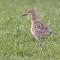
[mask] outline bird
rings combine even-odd
[[[36,14],[36,11],[34,9],[30,9],[32,10],[28,10],[24,15],[23,13],[23,16],[27,16],[27,15],[31,17],[31,34],[37,39],[39,39],[47,36],[51,34],[52,34],[51,29],[45,24],[40,21],[39,20]]]

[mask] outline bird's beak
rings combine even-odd
[[[21,16],[25,16],[29,14],[24,14]]]

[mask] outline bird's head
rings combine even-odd
[[[34,9],[30,9],[32,10],[28,10],[25,14],[22,15],[24,16],[28,15],[32,15],[36,12],[35,11]]]

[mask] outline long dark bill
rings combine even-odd
[[[24,14],[21,16],[25,16],[29,14]]]

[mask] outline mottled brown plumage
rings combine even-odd
[[[52,33],[51,32],[51,31],[49,27],[39,21],[35,13],[35,10],[31,9],[33,10],[29,10],[26,14],[23,15],[27,15],[31,16],[32,20],[31,21],[31,32],[33,36],[37,39],[37,38],[41,38],[46,36]]]

